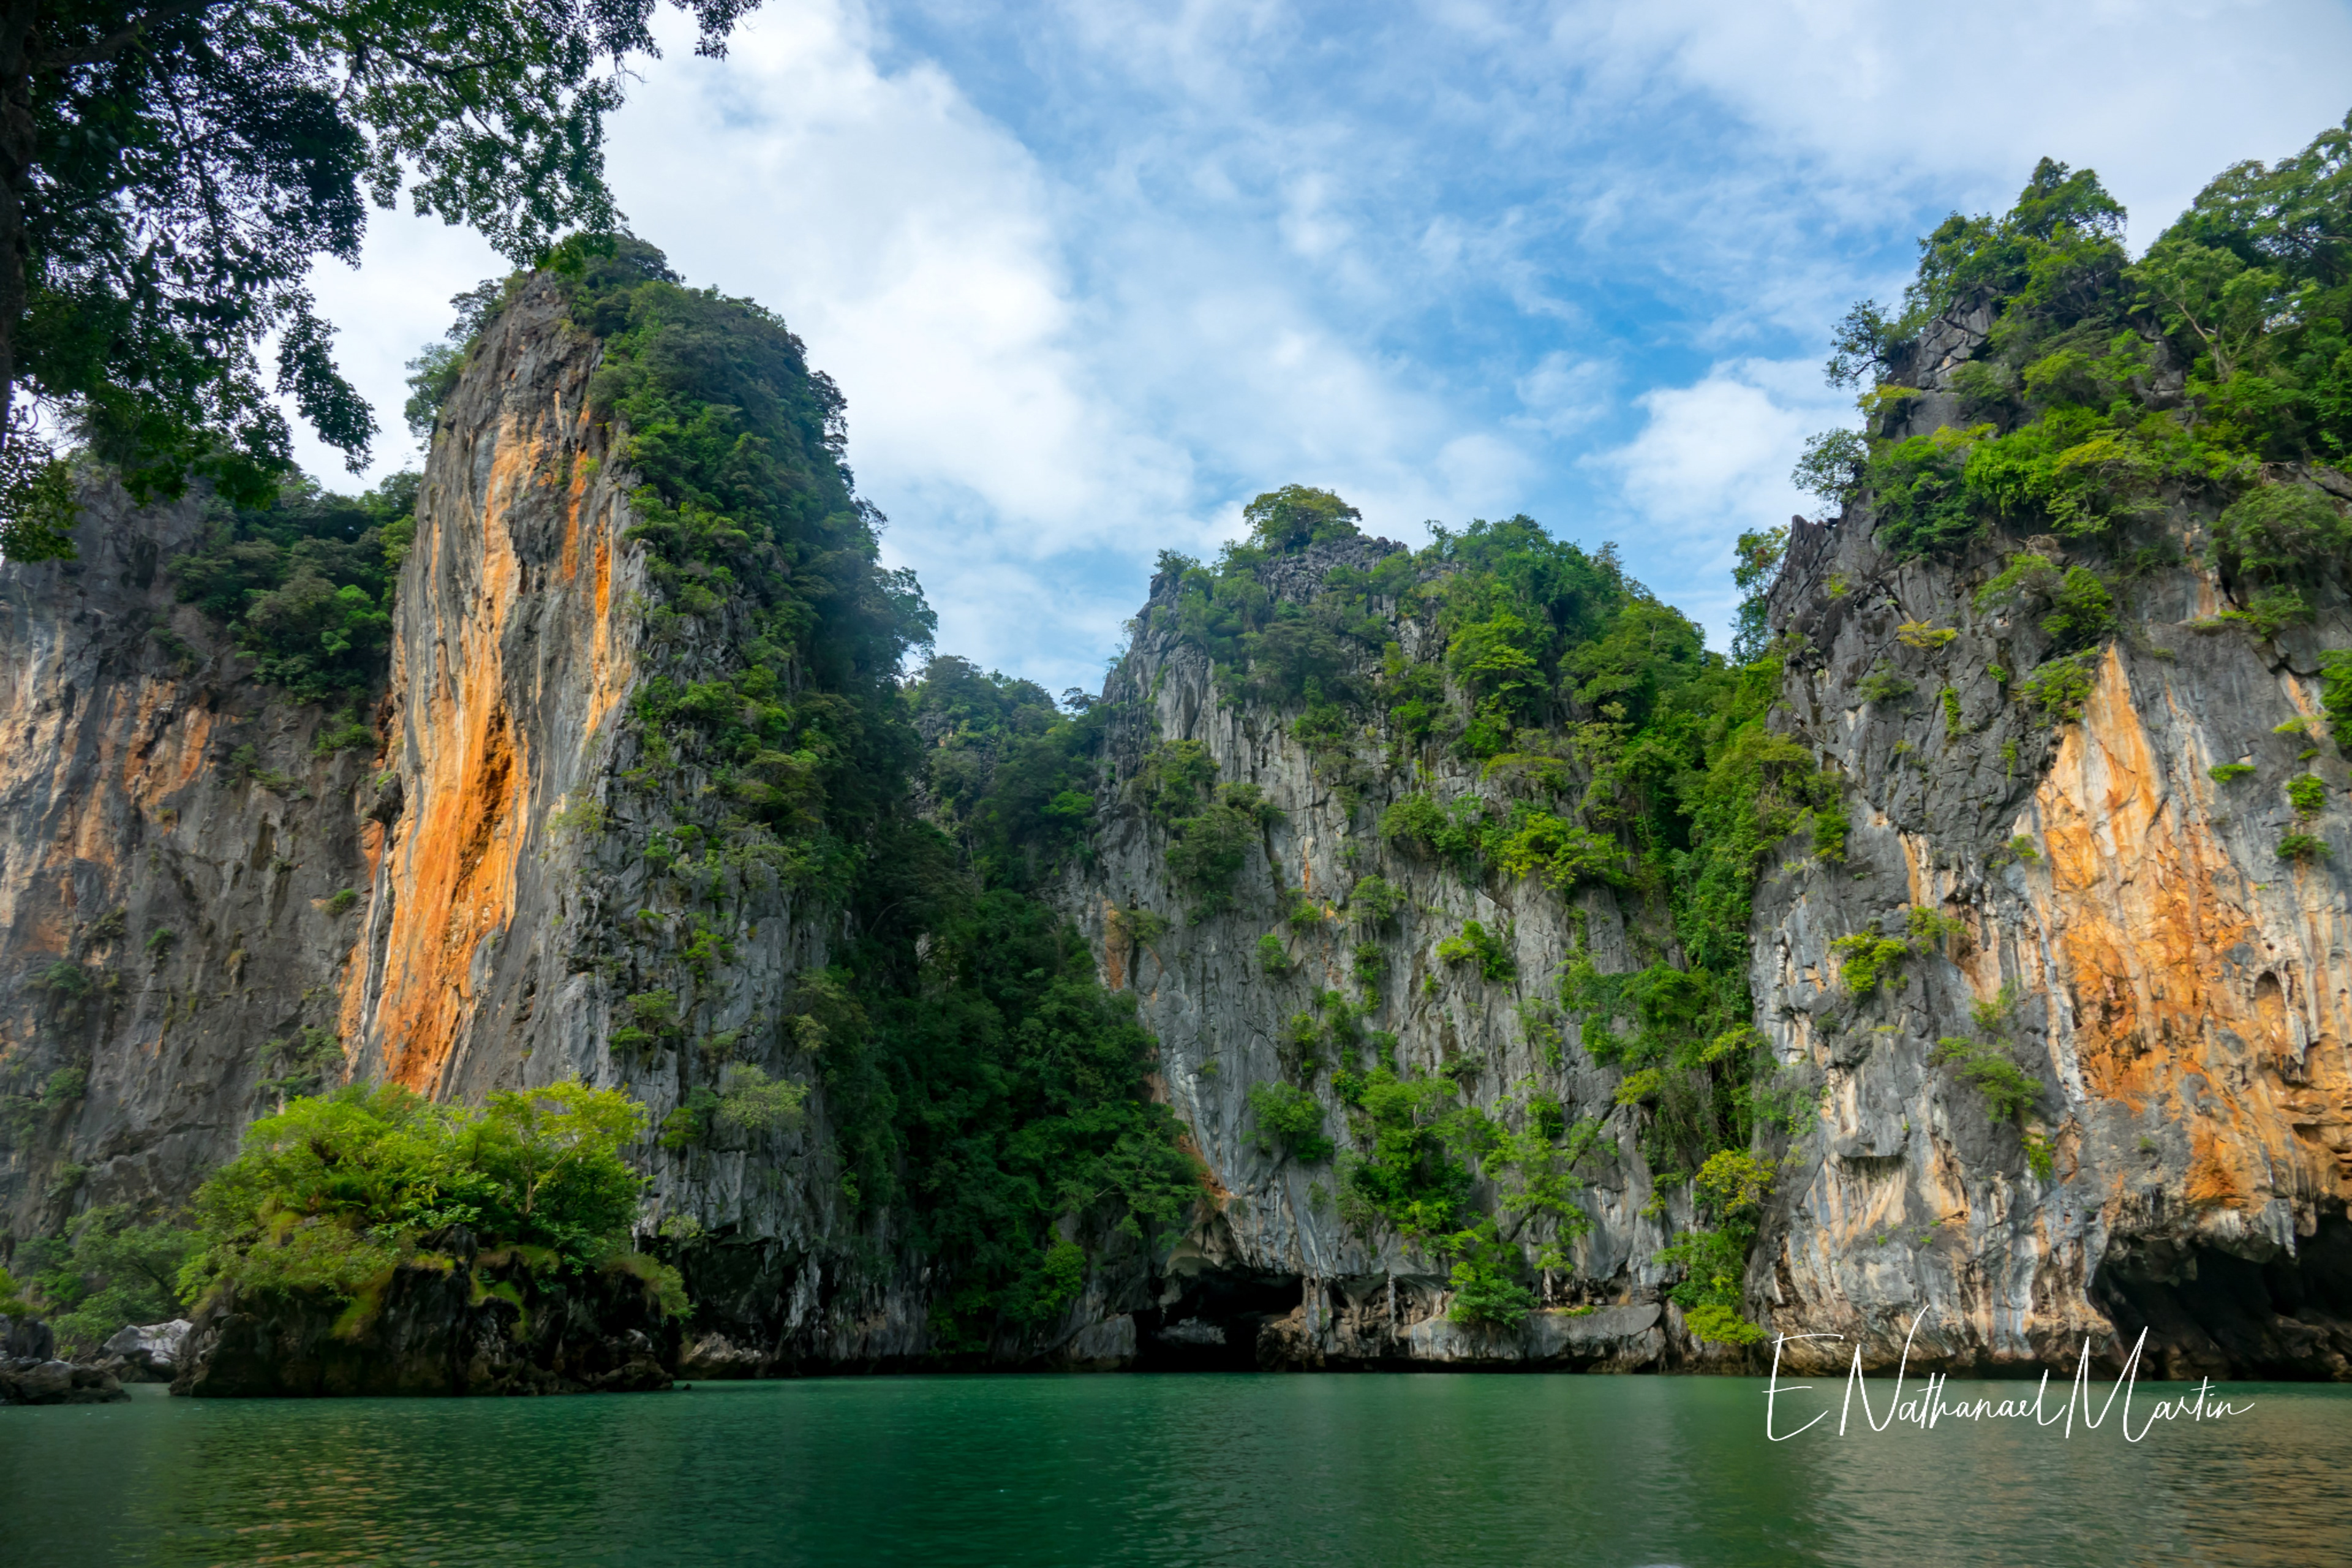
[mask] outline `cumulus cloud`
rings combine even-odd
[[[1606,477],[1644,532],[1640,549],[1628,554],[1640,572],[1654,563],[1673,571],[1684,591],[1674,596],[1720,636],[1727,633],[1734,600],[1727,584],[1738,533],[1784,524],[1811,501],[1791,481],[1789,472],[1806,436],[1851,420],[1851,405],[1824,387],[1815,362],[1746,359],[1717,363],[1689,385],[1654,388],[1634,399],[1643,422],[1632,440],[1586,458],[1587,466]]]
[[[1985,205],[2011,197],[2041,155],[2094,168],[2135,214],[2134,237],[2144,246],[2229,162],[2294,153],[2352,106],[2344,64],[2352,58],[2352,12],[2332,0],[2101,0],[2058,7],[2031,0],[1999,0],[1965,7],[1894,7],[1855,0],[1652,0],[1640,6],[1579,5],[1559,12],[1551,29],[1559,58],[1605,60],[1608,76],[1623,91],[1653,91],[1661,81],[1696,89],[1728,106],[1764,133],[1772,152],[1812,158],[1842,181],[1870,189],[1928,181],[1969,187],[1962,200]],[[2168,86],[2194,60],[2195,109]]]
[[[1544,355],[1531,369],[1516,379],[1513,388],[1524,412],[1506,417],[1507,425],[1558,438],[1574,434],[1607,414],[1614,402],[1618,366],[1557,349]]]
[[[1286,481],[1338,489],[1378,531],[1417,542],[1423,520],[1528,512],[1577,537],[1617,536],[1637,573],[1719,628],[1728,621],[1730,540],[1801,506],[1786,476],[1804,436],[1852,417],[1817,377],[1826,325],[1855,297],[1899,290],[1916,235],[1950,208],[2001,205],[2042,153],[2096,167],[2137,213],[2142,240],[2227,162],[2293,150],[2341,112],[2348,16],[2315,0],[2166,0],[2052,10],[2007,0],[1944,17],[1835,0],[1658,0],[1643,7],[1437,0],[1335,11],[1292,0],[1048,0],[1009,29],[1002,11],[954,0],[765,0],[722,62],[697,58],[676,19],[611,134],[613,181],[636,227],[688,276],[778,310],[850,397],[850,454],[863,489],[890,514],[889,560],[917,566],[941,616],[940,647],[1060,686],[1093,683],[1162,547],[1205,554],[1236,533],[1246,498]],[[330,265],[319,281],[355,379],[383,411],[395,458],[402,363],[446,325],[446,297],[499,268],[478,240],[397,216],[379,220],[359,275]],[[2154,89],[2184,57],[2199,60],[2199,111]]]

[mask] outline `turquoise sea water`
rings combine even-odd
[[[2352,1388],[2231,1384],[2225,1395],[2252,1409],[2219,1424],[2159,1426],[2136,1445],[2107,1426],[2070,1437],[2014,1421],[1908,1429],[1832,1436],[1837,1413],[1792,1442],[1767,1443],[1759,1380],[1416,1374],[855,1377],[698,1387],[665,1394],[496,1401],[198,1402],[142,1387],[127,1405],[0,1409],[0,1564],[158,1563],[1157,1563],[1835,1564],[2326,1564],[2352,1563]],[[2032,1397],[2032,1384],[1951,1384],[1945,1397]],[[1818,1393],[1780,1405],[1783,1430],[1822,1407]],[[2178,1385],[2142,1385],[2134,1401],[2135,1431],[2154,1397],[2178,1397]]]

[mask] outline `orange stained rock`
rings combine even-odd
[[[603,521],[599,519],[593,553],[594,604],[592,641],[592,676],[586,717],[586,731],[593,735],[625,693],[634,678],[634,660],[615,647],[611,620],[611,551]]]
[[[2191,1127],[2191,1156],[2184,1194],[2192,1205],[2206,1205],[2243,1206],[2252,1195],[2241,1167],[2242,1151],[2225,1143],[2209,1122],[2200,1120]]]
[[[103,689],[107,708],[103,714],[89,710],[72,721],[73,730],[92,736],[96,753],[93,771],[99,777],[118,776],[128,797],[142,806],[194,778],[202,758],[201,738],[208,733],[210,714],[204,714],[196,726],[200,745],[193,750],[169,730],[163,739],[174,753],[161,772],[150,766],[143,740],[152,726],[153,710],[169,687],[151,679],[141,682],[136,694],[119,686]],[[45,849],[42,865],[61,869],[79,861],[103,867],[116,866],[119,833],[104,793],[92,790],[61,800],[61,817]],[[47,749],[68,744],[62,715],[54,721]]]
[[[1106,988],[1114,993],[1122,990],[1126,985],[1127,950],[1132,940],[1125,931],[1119,911],[1106,900],[1104,957]]]
[[[520,587],[520,564],[506,521],[506,509],[537,468],[538,442],[525,439],[510,419],[502,425],[486,490],[481,525],[480,559],[473,602],[443,621],[457,623],[457,647],[446,652],[436,686],[411,721],[416,753],[415,797],[392,852],[392,911],[375,1026],[383,1043],[388,1077],[422,1093],[436,1091],[472,1010],[470,964],[481,940],[510,920],[529,774],[527,746],[505,706],[502,635]],[[436,553],[457,547],[452,520],[436,537]]]
[[[574,458],[566,501],[566,525],[560,562],[560,574],[567,584],[576,576],[579,563],[580,515],[588,486],[588,461],[585,454],[577,454]],[[558,417],[561,422],[561,401],[558,396]]]
[[[142,682],[131,733],[137,738],[155,734],[152,744],[136,744],[123,751],[120,775],[125,794],[144,811],[198,779],[215,716],[208,708],[192,708],[156,734],[155,709],[185,688],[178,683],[152,679]]]
[[[2193,1123],[2189,1196],[2197,1203],[2244,1205],[2271,1184],[2267,1163],[2290,1152],[2294,1141],[2270,1102],[2273,1085],[2257,1069],[2284,1047],[2285,1014],[2230,957],[2234,949],[2262,943],[2263,931],[2247,908],[2248,887],[2222,846],[2153,754],[2120,659],[2111,647],[2079,723],[2069,728],[2036,797],[2051,872],[2045,923],[2054,939],[2059,983],[2073,1004],[2077,1058],[2089,1093]]]

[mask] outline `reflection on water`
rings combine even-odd
[[[2158,1426],[2144,1442],[2007,1423],[1832,1436],[1836,1416],[1790,1443],[1763,1440],[1761,1384],[1752,1380],[1415,1374],[1224,1375],[858,1378],[700,1387],[669,1394],[500,1401],[193,1402],[142,1388],[129,1405],[0,1410],[0,1563],[1243,1563],[1670,1564],[2316,1564],[2352,1562],[2352,1389],[2232,1384],[2227,1396],[2254,1408],[2219,1425]],[[1821,1406],[1782,1404],[1783,1429]],[[1999,1398],[2019,1385],[1972,1385]]]

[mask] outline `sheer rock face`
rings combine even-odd
[[[546,281],[532,285],[492,329],[444,410],[421,492],[417,534],[398,592],[386,768],[397,777],[397,809],[378,856],[362,962],[352,964],[341,994],[354,1073],[470,1102],[493,1090],[577,1077],[629,1089],[658,1122],[715,1069],[681,1039],[640,1056],[611,1047],[632,994],[673,988],[697,1038],[740,1033],[739,1058],[776,1065],[793,975],[824,964],[839,916],[812,915],[783,892],[748,896],[701,917],[734,952],[707,981],[684,980],[680,954],[696,934],[662,895],[646,843],[707,781],[689,768],[640,788],[620,779],[642,761],[625,718],[651,663],[638,604],[647,575],[628,500],[637,482],[615,458],[611,432],[586,412],[597,343],[563,324],[561,295]],[[837,1259],[845,1224],[821,1099],[767,1147],[701,1146],[688,1153],[645,1146],[655,1184],[649,1215],[698,1226],[711,1238],[685,1260],[704,1313],[777,1363],[868,1360],[916,1351],[926,1312],[916,1293],[889,1281],[861,1287]],[[667,674],[692,680],[720,672],[688,631]]]
[[[273,1104],[268,1043],[335,1023],[334,989],[353,945],[358,912],[336,908],[335,894],[365,882],[355,793],[369,772],[365,754],[311,755],[323,714],[279,702],[242,675],[242,661],[193,607],[177,605],[162,563],[199,538],[202,511],[194,502],[138,509],[116,488],[86,494],[75,563],[0,566],[0,1056],[16,1101],[0,1174],[0,1224],[19,1236],[37,1234],[90,1205],[182,1199],[205,1172],[233,1153],[245,1123]]]
[[[622,722],[646,663],[635,605],[646,572],[609,432],[584,413],[597,343],[563,323],[561,296],[540,281],[494,325],[446,405],[425,470],[416,534],[397,590],[391,690],[375,715],[383,752],[310,755],[325,716],[261,685],[194,608],[175,605],[165,563],[201,537],[200,504],[140,509],[111,490],[89,499],[73,565],[0,566],[0,717],[14,742],[0,758],[0,1041],[16,1093],[37,1093],[56,1068],[83,1068],[88,1087],[9,1134],[0,1192],[16,1235],[37,1235],[96,1203],[179,1203],[235,1150],[245,1125],[278,1104],[267,1042],[319,1027],[340,1036],[353,1080],[390,1079],[446,1100],[575,1076],[628,1088],[659,1121],[681,1099],[680,1047],[617,1057],[607,1043],[628,994],[674,984],[683,922],[650,921],[646,838],[705,782],[688,772],[650,795],[615,783],[638,759]],[[696,1292],[769,1363],[866,1362],[919,1350],[926,1307],[911,1279],[868,1282],[838,1263],[841,1205],[822,1100],[767,1148],[646,1149],[656,1215],[691,1220],[711,1237],[688,1262]],[[743,900],[725,916],[736,955],[707,989],[680,996],[700,1035],[744,1030],[740,1055],[772,1061],[792,976],[824,963],[829,930],[781,895]],[[46,983],[60,960],[82,966],[89,986],[78,998]]]
[[[1132,702],[1112,732],[1121,804],[1106,812],[1088,864],[1066,877],[1057,897],[1102,954],[1106,984],[1132,993],[1160,1048],[1155,1084],[1190,1130],[1217,1197],[1214,1215],[1175,1256],[1143,1311],[1142,1358],[1181,1362],[1205,1353],[1200,1335],[1270,1364],[1657,1365],[1668,1352],[1658,1305],[1667,1215],[1687,1219],[1687,1193],[1656,1191],[1635,1143],[1634,1111],[1613,1104],[1617,1071],[1592,1063],[1570,1024],[1554,1045],[1531,1037],[1517,1009],[1552,996],[1578,926],[1603,970],[1637,968],[1615,896],[1596,886],[1566,900],[1534,882],[1472,887],[1454,869],[1382,844],[1372,828],[1381,808],[1407,787],[1503,797],[1474,764],[1430,752],[1414,784],[1373,784],[1356,801],[1320,775],[1285,713],[1223,690],[1207,658],[1169,629],[1146,626],[1104,696]],[[1572,1245],[1574,1269],[1538,1282],[1550,1304],[1517,1333],[1448,1324],[1448,1266],[1429,1250],[1344,1215],[1333,1164],[1303,1164],[1263,1141],[1247,1097],[1253,1085],[1285,1080],[1284,1031],[1327,991],[1364,1002],[1354,953],[1367,941],[1379,948],[1381,968],[1363,1027],[1395,1034],[1399,1072],[1449,1072],[1467,1102],[1493,1113],[1507,1096],[1556,1095],[1569,1116],[1601,1119],[1604,1135],[1580,1169],[1594,1230]],[[1220,784],[1256,784],[1277,811],[1235,883],[1229,910],[1187,920],[1188,895],[1169,879],[1166,834],[1135,806],[1126,787],[1150,744],[1198,741],[1217,763]],[[1307,599],[1334,565],[1368,566],[1399,545],[1316,545],[1265,574],[1277,597]],[[1440,962],[1435,948],[1472,921],[1507,941],[1517,974],[1492,982],[1474,963]],[[1360,930],[1334,906],[1367,875],[1383,877],[1406,897],[1396,919],[1376,931]],[[1434,658],[1433,626],[1405,616],[1394,627],[1407,655]],[[1622,1300],[1648,1303],[1639,1324],[1575,1309]],[[1270,931],[1283,942],[1290,969],[1267,973],[1259,942]],[[1327,1074],[1316,1080],[1332,1134],[1346,1125]],[[1293,889],[1307,918],[1283,920],[1276,889]],[[1164,918],[1167,929],[1138,942],[1139,911]],[[1362,762],[1377,763],[1382,742],[1367,734],[1354,748]],[[1173,609],[1176,582],[1160,579],[1151,603]],[[1492,1210],[1497,1189],[1485,1184],[1475,1201]],[[1675,1359],[1706,1359],[1685,1340]]]
[[[478,1100],[485,1090],[598,1070],[606,995],[595,969],[604,878],[582,876],[600,837],[587,827],[604,803],[623,706],[637,674],[636,617],[616,610],[644,582],[642,553],[626,542],[625,477],[607,466],[606,432],[588,417],[585,395],[594,343],[557,325],[558,301],[549,289],[526,300],[496,328],[445,411],[419,501],[419,529],[398,589],[387,766],[398,776],[398,805],[380,850],[363,963],[351,968],[341,1002],[358,1070],[438,1096]],[[571,805],[576,828],[553,820]]]
[[[2093,655],[2078,720],[2047,722],[1987,671],[2030,668],[2046,645],[2033,613],[1971,604],[2001,563],[1989,549],[1955,566],[1888,560],[1858,521],[1833,531],[1800,527],[1775,601],[1776,621],[1808,639],[1783,691],[1789,727],[1852,778],[1847,863],[1776,869],[1757,900],[1753,976],[1759,1021],[1782,1060],[1824,1072],[1829,1090],[1819,1137],[1797,1142],[1774,1232],[1749,1279],[1780,1331],[1845,1335],[1804,1344],[1801,1364],[1843,1363],[1859,1339],[1871,1360],[1892,1360],[1922,1309],[1916,1348],[1958,1365],[2070,1363],[2084,1340],[2139,1333],[2173,1373],[2352,1376],[2352,1239],[2343,1217],[2352,1189],[2352,955],[2347,955],[2345,767],[2333,742],[2282,726],[2320,715],[2319,649],[2352,644],[2352,606],[2326,593],[2315,623],[2263,642],[2240,627],[2199,631],[2189,624],[2227,607],[2210,574],[2189,563],[2154,569],[2119,587],[2120,634]],[[1990,1116],[1982,1095],[1930,1058],[1944,1037],[1986,1038],[1970,1004],[1994,1002],[2011,985],[2011,1047],[2042,1089],[2033,1122],[2052,1142],[2050,1176],[2033,1173],[2020,1127]],[[1830,942],[1853,931],[1896,931],[1917,905],[1958,920],[1965,928],[1860,1002],[1841,987]],[[2300,823],[2283,786],[2307,768],[2327,785],[2326,811]],[[2186,563],[2202,558],[2208,517],[2182,508],[2166,521]],[[1862,677],[1882,659],[1916,689],[1906,698],[1863,701]],[[2329,840],[2329,858],[2284,861],[2277,846],[2297,830]],[[1941,647],[1907,647],[1895,632],[1906,621],[1959,632]],[[2210,770],[2243,761],[2252,773],[2223,783]],[[2035,544],[2064,565],[2058,540]]]
[[[1773,620],[1802,637],[1775,721],[1849,776],[1844,863],[1775,851],[1751,928],[1757,1021],[1794,1083],[1821,1089],[1819,1114],[1797,1126],[1748,1278],[1750,1310],[1777,1332],[1843,1335],[1790,1344],[1798,1366],[1892,1365],[1916,1319],[1914,1359],[1956,1368],[2064,1364],[2147,1329],[2170,1372],[2352,1376],[2352,1082],[2344,766],[2331,742],[2276,728],[2318,710],[2318,649],[2352,645],[2352,610],[2337,598],[2274,642],[2186,626],[2226,605],[2209,572],[2158,564],[2127,584],[2121,637],[2095,653],[2077,719],[2050,722],[1991,672],[2031,670],[2046,650],[2035,611],[1973,608],[1997,552],[1954,563],[1894,562],[1855,520],[1796,530]],[[597,350],[539,284],[491,331],[445,411],[399,595],[383,753],[311,754],[324,717],[269,693],[172,589],[163,563],[197,537],[199,509],[90,495],[77,563],[0,569],[0,1055],[17,1101],[0,1180],[8,1228],[31,1236],[94,1204],[182,1199],[278,1095],[268,1042],[331,1028],[354,1075],[459,1100],[571,1075],[629,1088],[660,1119],[705,1072],[674,1045],[640,1058],[611,1047],[628,995],[673,984],[688,931],[653,921],[646,840],[703,781],[683,774],[649,794],[620,782],[640,761],[623,716],[657,658],[702,674],[696,642],[648,648],[630,600],[646,580],[611,437],[583,412]],[[1076,1365],[1731,1365],[1685,1335],[1655,1254],[1689,1217],[1685,1190],[1654,1185],[1614,1070],[1527,1018],[1580,940],[1603,971],[1642,963],[1633,911],[1606,889],[1484,884],[1380,842],[1377,814],[1406,788],[1501,796],[1475,766],[1431,752],[1418,778],[1380,773],[1385,736],[1361,736],[1362,799],[1322,775],[1284,712],[1224,687],[1198,649],[1148,626],[1105,695],[1132,700],[1111,731],[1115,780],[1089,853],[1054,889],[1160,1043],[1155,1079],[1204,1159],[1214,1204],[1169,1257],[1114,1243],[1062,1325],[998,1352]],[[1360,997],[1359,942],[1380,959],[1370,1028],[1394,1033],[1400,1067],[1449,1070],[1475,1105],[1542,1091],[1603,1129],[1580,1201],[1594,1224],[1523,1331],[1453,1326],[1443,1260],[1341,1215],[1338,1173],[1262,1145],[1248,1089],[1282,1078],[1285,1030],[1327,990]],[[860,1247],[838,1190],[822,1093],[798,1126],[751,1145],[646,1151],[656,1214],[702,1227],[684,1263],[702,1315],[680,1352],[693,1377],[904,1362],[927,1352],[929,1280],[877,1230]],[[1226,910],[1192,921],[1167,871],[1167,835],[1124,792],[1150,743],[1189,739],[1276,806]],[[735,959],[689,996],[698,1033],[742,1030],[750,1057],[804,1078],[778,1035],[794,974],[824,963],[839,919],[774,893],[728,911]],[[1997,1030],[2042,1089],[2027,1127],[2000,1119],[1937,1052],[2011,983],[2017,1003]],[[1832,942],[1856,932],[1898,933],[1923,905],[1962,926],[1860,999],[1841,984]],[[1271,590],[1294,599],[1393,547],[1320,544],[1269,572]],[[1395,922],[1369,934],[1320,910],[1376,872],[1407,897]],[[1497,981],[1434,952],[1471,919],[1507,937],[1516,973]],[[469,1299],[434,1321],[416,1280],[433,1369],[498,1326]],[[2331,792],[2315,824],[2297,824],[2283,784],[2307,765]],[[2327,837],[2331,858],[2280,861],[2287,831]],[[1405,651],[1433,658],[1433,626],[1394,618]],[[2201,555],[2203,517],[2172,518],[2186,559]],[[1912,693],[1862,700],[1880,660]],[[1895,629],[1913,620],[1958,636],[1914,647]],[[1258,946],[1273,931],[1292,968],[1268,974]],[[2049,1139],[2050,1176],[2035,1174],[2027,1131]],[[2210,768],[2243,759],[2256,773],[2221,784]],[[206,1342],[253,1344],[223,1317]],[[1318,912],[1284,920],[1279,887]]]

